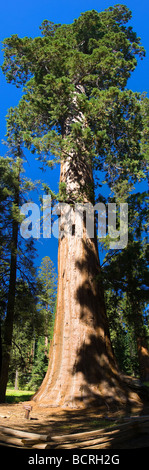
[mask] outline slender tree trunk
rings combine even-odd
[[[49,336],[45,335],[45,356],[49,355],[48,354],[48,337]]]
[[[31,366],[33,364],[35,356],[35,335],[34,337],[31,348]]]
[[[48,303],[46,306],[45,322],[45,356],[48,356],[48,322],[49,312]]]
[[[18,370],[16,367],[15,378],[15,390],[18,390]]]
[[[14,311],[15,301],[16,277],[17,263],[17,251],[18,229],[18,222],[13,219],[12,228],[12,235],[11,254],[10,271],[9,288],[8,295],[7,312],[5,321],[4,332],[4,338],[2,352],[2,363],[0,381],[0,401],[2,404],[5,400],[6,389],[8,380],[8,374],[10,359],[12,342],[13,326]],[[15,202],[18,207],[18,195],[17,193]]]

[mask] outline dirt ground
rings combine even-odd
[[[40,407],[34,402],[31,401],[26,403],[32,406],[29,419],[25,419],[25,410],[24,408],[25,402],[21,402],[17,404],[0,404],[0,426],[10,427],[14,429],[25,430],[23,431],[55,435],[53,434],[61,434],[88,431],[105,427],[118,422],[122,422],[126,417],[137,416],[145,416],[149,415],[149,406],[137,407],[131,407],[131,410],[127,410],[117,409],[118,410],[94,409],[90,408],[82,410],[78,410],[54,408],[47,408],[40,406]]]
[[[141,407],[131,406],[131,409],[115,409],[107,410],[106,408],[94,409],[91,408],[78,410],[53,408],[47,408],[37,405],[34,401],[27,402],[25,403],[32,405],[32,409],[30,413],[30,418],[26,420],[24,407],[25,402],[21,402],[17,404],[0,404],[0,427],[3,426],[6,428],[14,429],[51,436],[63,436],[78,433],[86,433],[90,431],[109,428],[113,431],[115,425],[120,433],[119,424],[129,420],[132,417],[142,417],[141,422],[146,417],[148,421],[149,417],[149,404],[145,404]],[[149,431],[144,434],[142,430],[139,435],[134,436],[130,439],[126,432],[126,441],[118,448],[127,449],[140,449],[144,448],[149,449]]]

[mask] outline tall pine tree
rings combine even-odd
[[[7,126],[7,140],[9,151],[9,156],[0,158],[0,172],[1,176],[0,195],[1,216],[0,225],[1,249],[0,265],[1,269],[2,288],[1,299],[2,304],[1,313],[1,321],[3,328],[3,339],[1,351],[0,395],[0,402],[4,402],[8,378],[9,367],[11,354],[12,341],[14,317],[17,274],[17,270],[20,270],[23,262],[25,274],[25,267],[27,276],[32,277],[33,271],[32,261],[28,253],[33,255],[32,242],[25,245],[23,256],[21,253],[19,230],[19,224],[21,220],[20,215],[20,205],[23,201],[24,196],[27,190],[32,187],[31,182],[27,182],[23,177],[23,159],[22,142],[19,133],[19,128],[16,121],[10,122],[8,117]],[[13,115],[17,116],[14,110]],[[26,250],[28,254],[26,258]],[[26,259],[29,261],[25,262]]]

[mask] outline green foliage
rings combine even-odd
[[[19,386],[24,386],[27,381],[30,375],[31,365],[32,367],[34,341],[35,341],[36,336],[40,334],[41,319],[38,314],[36,306],[37,302],[37,296],[35,280],[32,283],[32,288],[27,282],[18,279],[16,289],[15,304],[14,319],[11,357],[9,375],[9,379],[13,385],[15,381],[15,374],[17,369],[19,373]]]
[[[45,256],[42,261],[41,264],[38,275],[39,292],[38,293],[38,307],[37,307],[41,317],[43,317],[43,335],[51,339],[51,335],[53,331],[54,318],[57,289],[57,282],[55,268],[53,263],[49,257]]]
[[[41,384],[43,380],[47,370],[48,366],[48,358],[46,353],[45,355],[45,340],[43,336],[39,336],[36,346],[35,355],[33,364],[32,369],[31,378],[27,386],[28,390],[33,389],[33,390],[37,390]]]
[[[67,198],[66,191],[66,184],[65,182],[61,182],[60,184],[59,182],[59,199],[62,203],[62,201],[66,201],[66,196]]]
[[[38,275],[32,286],[23,281],[18,279],[17,283],[15,303],[14,321],[11,358],[9,374],[9,382],[14,386],[16,370],[18,371],[18,381],[19,387],[36,390],[41,383],[47,370],[49,345],[53,336],[56,300],[56,291],[57,287],[55,269],[53,264],[49,257],[45,257],[42,261]]]
[[[46,20],[44,20],[39,28],[42,32],[42,35],[47,36],[54,36],[56,29],[62,25],[58,24],[54,24],[53,22]]]
[[[110,335],[113,348],[120,370],[129,375],[139,375],[139,367],[138,360],[137,351],[133,328],[129,324],[128,316],[126,315],[127,311],[127,305],[125,297],[125,290],[122,294],[120,291],[110,288],[105,288],[105,296],[107,308],[108,322],[109,320]],[[108,281],[108,276],[105,280],[105,285]]]
[[[1,338],[1,355],[0,362],[1,366],[0,375],[0,399],[4,402],[7,383],[10,360],[16,364],[16,368],[19,367],[17,354],[11,358],[13,334],[15,312],[16,286],[17,277],[23,281],[26,280],[28,286],[32,285],[35,272],[33,265],[34,251],[33,242],[22,240],[19,231],[19,223],[21,222],[20,211],[20,205],[23,201],[23,198],[27,195],[27,191],[33,187],[29,181],[23,179],[23,159],[22,142],[20,137],[17,119],[13,121],[8,120],[7,127],[7,133],[8,155],[0,158],[0,172],[1,176],[0,193],[0,207],[1,211],[0,218],[0,235],[1,241],[0,260],[1,294],[0,305],[1,309],[0,314]],[[21,346],[15,343],[16,347],[21,350],[21,362],[26,366],[23,358],[24,338],[18,338],[21,342]],[[14,111],[15,119],[18,114]]]
[[[6,293],[7,296],[9,282],[10,268],[10,262],[12,247],[12,238],[13,224],[14,220],[19,225],[22,219],[20,215],[20,205],[27,196],[27,192],[33,187],[32,184],[23,177],[23,161],[19,157],[15,158],[14,156],[6,157],[0,157],[0,174],[1,178],[0,191],[0,239],[1,243],[0,254],[0,275],[1,285]],[[35,254],[33,243],[33,241],[26,241],[21,238],[18,230],[18,242],[17,247],[13,248],[17,253],[17,268],[20,273],[20,277],[31,279],[34,274],[33,262]]]
[[[124,88],[131,73],[136,67],[136,55],[144,57],[145,51],[132,27],[126,25],[131,18],[131,13],[125,5],[117,5],[99,13],[94,10],[85,12],[70,25],[56,25],[45,20],[41,26],[43,37],[19,39],[17,34],[4,40],[4,63],[2,67],[8,81],[18,85],[26,84],[22,98],[19,103],[17,121],[20,127],[20,134],[25,144],[32,152],[37,151],[40,159],[46,162],[52,153],[57,162],[65,157],[74,149],[76,156],[81,153],[91,161],[94,169],[106,171],[106,180],[113,191],[120,190],[124,198],[127,181],[132,186],[133,181],[143,177],[145,173],[144,163],[146,151],[148,144],[148,128],[146,112],[149,100]],[[84,115],[87,126],[73,120],[80,112]],[[69,132],[66,136],[66,125],[69,121]],[[10,111],[8,117],[11,122],[14,118]],[[74,93],[76,93],[76,102],[74,102]]]
[[[139,374],[137,343],[139,337],[146,348],[149,346],[149,319],[147,309],[147,305],[149,301],[148,276],[148,237],[147,233],[148,229],[148,196],[146,192],[129,195],[128,199],[129,215],[129,233],[128,244],[126,248],[120,251],[118,250],[114,252],[109,250],[105,258],[103,266],[103,274],[106,296],[107,310],[109,321],[112,341],[114,350],[122,370],[129,373]]]

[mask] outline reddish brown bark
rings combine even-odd
[[[73,224],[73,235],[64,233],[59,241],[58,258],[58,284],[57,307],[53,341],[50,348],[49,363],[48,371],[42,384],[34,399],[43,406],[77,407],[103,401],[107,403],[113,401],[128,401],[128,393],[124,390],[116,364],[111,345],[109,333],[102,285],[97,243],[96,231],[94,238],[87,238],[86,226],[84,221],[82,238],[76,238]],[[86,203],[94,203],[92,167],[84,147],[80,148],[79,155],[72,149],[67,156],[67,137],[70,131],[70,118],[65,125],[63,138],[66,139],[66,147],[65,158],[61,165],[61,171],[60,182],[65,183],[67,200],[71,205],[73,212],[72,218],[75,223],[74,204],[77,200]],[[76,117],[72,120],[82,122],[82,128],[86,125],[84,116],[76,111]],[[84,91],[79,87],[74,97],[73,108],[77,105],[77,93]]]
[[[48,406],[77,407],[104,400],[104,403],[113,400],[117,401],[126,399],[119,376],[111,345],[107,321],[101,277],[96,236],[92,239],[88,238],[84,222],[83,235],[82,239],[75,236],[63,235],[59,241],[58,258],[58,286],[57,307],[53,342],[50,348],[50,355],[48,371],[42,384],[34,399],[40,404]],[[77,176],[77,172],[79,172],[79,164],[73,173],[66,163],[62,165],[61,174],[61,181],[67,181],[67,188],[71,188],[71,182],[78,181]],[[82,187],[84,182],[84,188],[88,178],[92,183],[92,176],[86,163],[86,170],[82,176]],[[85,203],[88,198],[84,196]]]

